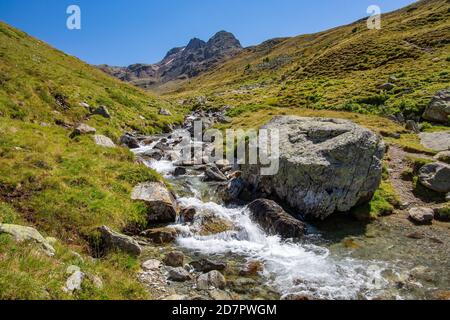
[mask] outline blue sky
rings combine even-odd
[[[411,4],[413,0],[230,0],[49,0],[0,0],[0,19],[64,51],[92,64],[128,65],[136,62],[151,63],[159,61],[169,49],[186,44],[193,36],[207,40],[217,31],[226,30],[234,33],[244,46],[255,45],[271,38],[317,32],[354,21],[366,16],[367,6],[374,4],[379,5],[383,13]],[[71,30],[66,29],[67,7],[73,4],[81,7],[82,30]]]

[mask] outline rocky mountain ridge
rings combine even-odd
[[[119,67],[104,65],[97,66],[103,71],[121,80],[129,82],[144,88],[149,88],[164,83],[175,80],[185,80],[196,76],[202,72],[208,70],[222,60],[233,56],[242,50],[241,43],[237,40],[233,34],[225,31],[220,31],[206,42],[198,38],[194,38],[184,47],[177,47],[169,50],[163,60],[155,64],[134,64],[127,67]]]

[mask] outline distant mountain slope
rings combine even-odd
[[[230,32],[221,31],[216,34],[207,42],[195,38],[190,41],[187,46],[183,47],[174,48],[170,50],[162,61],[154,65],[148,64],[136,64],[125,67],[116,67],[105,65],[98,66],[101,70],[120,79],[144,88],[151,88],[170,81],[177,80],[185,80],[197,76],[202,72],[207,71],[222,60],[233,56],[243,49],[240,43]]]
[[[41,41],[33,38],[18,30],[0,22],[0,116],[32,122],[47,122],[52,123],[57,119],[71,123],[83,120],[90,112],[79,103],[84,102],[92,106],[106,105],[113,116],[108,125],[111,130],[121,131],[134,129],[146,132],[154,132],[160,130],[173,120],[158,115],[159,108],[163,107],[170,108],[168,104],[150,93],[119,81],[107,75],[95,68],[75,58],[53,48]],[[93,125],[98,125],[95,117],[91,120]]]
[[[276,106],[345,110],[366,113],[388,114],[401,112],[418,116],[435,92],[449,86],[450,80],[450,2],[446,0],[422,0],[400,10],[382,15],[382,30],[368,30],[365,18],[352,24],[314,34],[270,40],[260,45],[245,49],[234,57],[195,78],[183,81],[168,83],[158,89],[176,100],[198,96],[206,96],[210,106],[230,105],[243,108],[247,105],[257,104]],[[389,90],[381,85],[390,83]]]

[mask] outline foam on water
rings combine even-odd
[[[198,212],[204,212],[213,213],[223,218],[233,221],[238,231],[234,232],[229,232],[208,236],[200,236],[185,232],[178,240],[178,244],[184,248],[208,255],[236,255],[263,262],[265,267],[264,275],[270,285],[276,288],[283,294],[306,294],[317,298],[336,299],[354,299],[360,297],[371,298],[388,283],[380,276],[383,269],[381,264],[363,262],[348,258],[337,259],[331,256],[328,250],[322,247],[309,244],[302,244],[283,241],[278,236],[269,236],[250,220],[248,212],[245,208],[229,209],[214,203],[205,203],[195,198],[184,198],[179,201],[185,206],[195,207]]]

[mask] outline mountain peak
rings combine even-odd
[[[185,47],[176,47],[168,51],[163,60],[156,64],[150,65],[141,65],[143,64],[132,65],[124,68],[104,66],[99,67],[104,71],[122,80],[128,81],[136,83],[145,88],[152,86],[156,83],[164,83],[172,80],[192,78],[201,73],[208,70],[220,61],[231,57],[240,51],[242,47],[239,41],[232,33],[222,30],[218,32],[206,42],[198,38],[192,38]]]
[[[186,50],[196,50],[201,48],[205,46],[206,44],[206,42],[202,40],[197,38],[192,38],[186,47]]]
[[[208,41],[207,45],[225,49],[242,49],[242,47],[240,41],[231,33],[223,30],[218,32]]]

